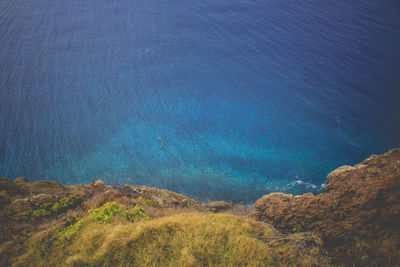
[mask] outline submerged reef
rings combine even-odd
[[[398,266],[400,262],[400,149],[394,149],[381,156],[372,156],[354,167],[348,166],[341,167],[329,174],[326,184],[326,192],[318,195],[308,194],[297,196],[279,193],[270,194],[259,199],[254,206],[238,205],[223,201],[202,203],[171,191],[134,185],[110,186],[99,180],[86,184],[64,186],[56,182],[44,181],[30,181],[22,177],[11,180],[0,178],[0,266],[128,266],[334,266],[371,265]]]

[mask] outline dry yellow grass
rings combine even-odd
[[[309,249],[302,248],[297,244],[303,237],[299,235],[292,237],[295,242],[281,236],[264,224],[241,217],[223,214],[190,213],[192,214],[181,214],[149,221],[137,223],[128,223],[116,222],[109,224],[103,224],[95,222],[89,218],[84,218],[84,226],[73,240],[68,241],[61,249],[61,240],[55,229],[51,229],[38,233],[28,240],[25,245],[27,249],[25,253],[12,261],[15,266],[51,265],[76,266],[285,266],[289,265],[302,266],[319,266],[328,264],[326,257],[320,254],[317,246]],[[315,237],[316,244],[320,241]]]

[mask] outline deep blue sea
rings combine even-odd
[[[0,176],[11,178],[25,176],[33,180],[45,179],[56,180],[64,184],[87,183],[99,178],[110,184],[135,184],[170,189],[202,201],[217,200],[251,203],[264,194],[279,191],[296,194],[323,192],[323,184],[328,173],[341,165],[357,163],[372,154],[378,154],[400,145],[400,2],[396,0],[367,1],[223,0],[182,1],[176,0],[65,0],[0,0]]]

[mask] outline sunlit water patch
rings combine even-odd
[[[0,1],[0,175],[8,177],[25,176],[35,179],[54,179],[66,184],[87,183],[94,179],[101,179],[110,184],[132,183],[170,189],[204,201],[220,199],[250,203],[266,193],[279,191],[296,194],[322,192],[327,173],[341,165],[356,163],[373,153],[380,153],[400,144],[400,5],[394,2],[365,3],[360,1],[328,3],[308,1],[126,1],[52,1],[48,0],[14,1]]]

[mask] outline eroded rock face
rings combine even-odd
[[[315,196],[311,193],[299,196],[277,193],[267,195],[258,200],[255,204],[255,218],[271,224],[277,228],[286,232],[311,231],[317,232],[321,237],[332,258],[339,263],[346,264],[378,264],[391,265],[400,264],[400,149],[393,149],[385,154],[378,156],[374,155],[353,167],[345,166],[339,168],[329,174],[326,183],[326,193]]]

